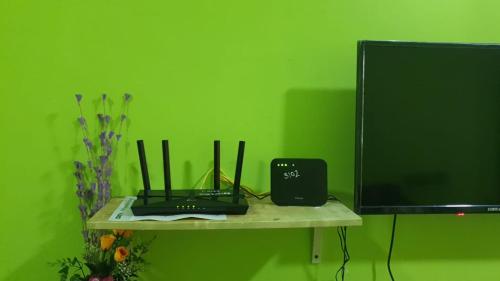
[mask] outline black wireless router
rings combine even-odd
[[[163,156],[164,190],[151,190],[143,140],[138,140],[137,142],[144,189],[138,193],[137,198],[131,208],[134,215],[163,215],[186,214],[245,214],[248,209],[248,204],[243,194],[240,194],[240,184],[244,152],[245,142],[241,140],[239,143],[236,170],[233,188],[223,189],[220,188],[220,141],[214,141],[214,189],[184,189],[172,190],[171,186],[170,171],[169,146],[167,139],[162,141]]]

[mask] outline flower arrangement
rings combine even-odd
[[[148,242],[135,242],[132,238],[132,231],[128,230],[113,230],[113,232],[103,234],[100,236],[98,244],[87,244],[84,258],[85,262],[81,262],[78,258],[69,258],[61,260],[56,263],[60,265],[60,271],[59,269],[60,280],[81,281],[121,281],[136,280],[139,272],[144,269],[145,262],[143,255],[147,252],[152,239]]]
[[[152,240],[147,242],[135,241],[132,237],[132,232],[127,230],[114,230],[112,234],[99,230],[89,230],[86,222],[111,199],[111,179],[115,157],[114,151],[122,137],[122,130],[127,119],[128,108],[131,100],[131,94],[123,94],[121,114],[116,118],[112,118],[109,111],[110,101],[105,93],[99,99],[103,110],[96,115],[98,124],[97,135],[92,136],[87,120],[84,115],[82,102],[83,96],[77,93],[76,98],[80,114],[77,120],[83,135],[83,142],[87,156],[87,161],[75,161],[76,194],[79,201],[78,209],[80,214],[82,225],[82,234],[84,241],[84,249],[83,262],[78,258],[68,258],[57,261],[55,265],[59,266],[60,281],[127,281],[136,280],[139,272],[143,270],[145,263],[143,256],[147,251]]]

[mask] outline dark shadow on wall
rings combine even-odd
[[[115,159],[116,159],[112,177],[113,188],[112,189],[112,196],[135,195],[137,191],[143,187],[142,179],[140,175],[138,160],[136,141],[135,139],[131,140],[129,132],[131,124],[133,123],[133,117],[130,118],[127,111],[127,117],[124,123],[121,134],[122,134],[122,138],[115,148],[114,155]],[[110,108],[115,104],[111,103]]]
[[[326,160],[328,167],[328,192],[333,194],[349,207],[353,207],[354,166],[355,116],[355,89],[290,89],[285,96],[285,116],[283,148],[283,157],[318,158]],[[379,242],[365,232],[359,227],[351,227],[349,233],[349,245],[353,259],[371,260],[373,264],[384,259],[385,253],[384,249],[379,246]],[[339,252],[338,240],[335,229],[329,229],[323,241],[322,248],[325,254],[321,263],[336,264],[334,268],[338,268],[338,262],[342,259]],[[377,278],[374,273],[373,278]]]
[[[291,89],[285,93],[285,116],[283,148],[283,157],[318,158],[326,160],[328,167],[328,185],[330,193],[334,194],[348,206],[352,206],[353,198],[354,142],[354,123],[355,89]]]
[[[414,259],[418,260],[429,259],[471,259],[482,260],[491,259],[500,260],[500,244],[496,243],[500,234],[500,222],[496,215],[486,214],[469,214],[462,217],[458,217],[452,214],[444,214],[442,215],[402,215],[398,216],[398,221],[397,231],[398,239],[395,245],[397,259]]]
[[[33,239],[44,241],[35,249],[21,249],[29,253],[29,257],[20,265],[10,273],[6,280],[39,280],[41,276],[47,276],[46,272],[53,272],[53,280],[57,279],[58,268],[48,265],[59,259],[76,256],[78,257],[82,254],[83,242],[80,225],[80,217],[78,209],[78,201],[76,195],[76,182],[74,178],[74,164],[72,159],[75,159],[82,144],[82,140],[78,136],[80,129],[78,123],[74,121],[74,130],[75,138],[71,147],[71,155],[64,155],[59,142],[59,132],[55,130],[57,122],[64,122],[69,119],[61,119],[59,114],[53,113],[47,115],[45,119],[51,146],[46,148],[52,152],[57,163],[56,169],[45,172],[38,180],[39,186],[31,188],[43,188],[44,193],[33,206],[37,206],[33,210],[37,215],[36,226],[32,227],[37,231],[29,235]],[[64,186],[55,186],[54,182],[62,182]]]
[[[141,276],[146,280],[171,280],[186,281],[199,279],[202,275],[207,280],[231,281],[236,280],[247,281],[254,280],[261,270],[273,260],[281,265],[301,267],[310,264],[310,253],[303,243],[309,243],[307,230],[301,229],[256,229],[252,230],[211,230],[154,232],[144,233],[145,237],[157,235],[157,240],[148,258],[153,262]],[[305,281],[317,281],[318,279],[309,275]]]

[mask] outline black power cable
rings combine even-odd
[[[387,261],[387,265],[388,271],[390,275],[392,281],[394,281],[394,278],[391,269],[391,259],[393,246],[395,234],[395,230],[396,224],[397,215],[395,213],[393,217],[392,231],[390,245],[388,257]]]
[[[345,227],[337,227],[337,233],[339,237],[341,247],[343,254],[343,262],[341,266],[337,271],[335,275],[335,279],[338,280],[339,274],[340,276],[342,281],[343,281],[345,276],[346,264],[350,261],[350,257],[347,246],[347,227],[343,226]]]

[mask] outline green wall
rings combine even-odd
[[[222,168],[233,175],[238,139],[248,141],[242,182],[261,191],[269,190],[268,164],[273,157],[323,157],[329,163],[329,189],[352,207],[354,140],[355,48],[358,39],[487,42],[500,42],[500,2],[481,0],[378,0],[358,0],[154,1],[0,0],[0,193],[2,200],[0,212],[0,280],[56,280],[56,270],[47,266],[47,262],[61,257],[79,255],[82,246],[71,161],[84,158],[74,96],[78,92],[84,93],[87,114],[94,112],[99,93],[105,92],[116,99],[124,92],[133,93],[128,133],[118,152],[118,165],[114,181],[114,195],[133,194],[140,185],[134,142],[140,137],[146,140],[153,184],[161,186],[159,141],[163,138],[171,139],[174,186],[191,187],[211,163],[212,139],[222,139]],[[311,231],[302,229],[283,230],[219,231],[175,231],[142,234],[159,236],[149,256],[151,262],[143,280],[331,280],[340,263],[340,246],[334,230],[327,231],[323,246],[324,256],[321,265],[310,265]],[[398,280],[495,280],[500,273],[500,220],[493,215],[469,215],[459,218],[447,215],[400,216],[393,260],[393,270]],[[352,261],[348,266],[347,280],[388,280],[385,264],[392,218],[386,216],[364,217],[364,226],[349,229],[349,239]]]

